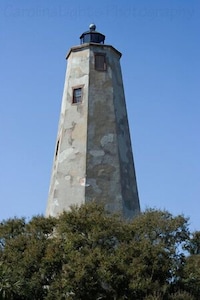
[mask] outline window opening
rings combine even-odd
[[[57,142],[56,148],[55,157],[57,157],[59,146],[59,139]]]
[[[106,55],[102,53],[97,53],[99,54],[95,54],[95,69],[99,71],[105,71],[106,69]]]
[[[72,103],[75,104],[82,102],[82,88],[80,87],[78,88],[74,88],[73,91],[73,96]]]

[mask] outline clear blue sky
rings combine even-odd
[[[199,35],[200,21],[200,2],[193,0],[154,1],[144,0],[131,1],[127,0],[119,1],[74,1],[20,0],[16,1],[0,0],[0,115],[0,167],[0,178],[1,194],[0,219],[16,216],[31,217],[45,212],[61,102],[66,66],[65,56],[70,47],[79,44],[79,36],[88,29],[88,25],[93,22],[97,25],[97,30],[106,35],[106,43],[111,44],[123,54],[121,61],[137,178],[142,210],[148,207],[166,209],[175,214],[182,213],[190,219],[192,229],[200,229],[200,54],[200,39]]]

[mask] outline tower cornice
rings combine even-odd
[[[97,47],[103,50],[105,49],[106,51],[109,47],[120,59],[122,55],[122,53],[120,52],[115,48],[111,45],[108,45],[96,43],[83,43],[85,44],[78,45],[70,48],[70,49],[67,54],[66,58],[67,60],[72,52],[77,52],[82,50],[91,48],[92,47]]]

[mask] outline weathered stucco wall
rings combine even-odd
[[[55,216],[63,211],[68,209],[73,204],[79,204],[84,202],[85,194],[86,147],[87,129],[88,91],[89,69],[89,50],[84,48],[77,52],[71,52],[70,56],[69,56],[62,103],[60,119],[53,166],[52,175],[50,186],[49,196],[46,214]],[[81,104],[72,104],[73,90],[75,86],[83,86],[83,95]]]
[[[55,216],[64,210],[68,210],[71,204],[79,204],[93,200],[104,203],[107,209],[120,212],[127,218],[131,218],[139,212],[139,202],[131,146],[122,79],[120,65],[119,61],[121,54],[111,46],[91,43],[71,48],[68,57],[68,63],[58,131],[48,202],[46,214]],[[94,59],[94,54],[98,52],[106,54],[106,71],[99,71],[95,70]],[[83,94],[82,103],[78,104],[72,104],[72,95],[73,87],[83,86]]]
[[[100,202],[104,202],[106,207],[107,208],[112,211],[122,211],[122,197],[120,179],[120,168],[117,143],[116,121],[115,116],[115,109],[113,99],[113,93],[114,89],[112,79],[114,75],[112,69],[112,55],[120,57],[108,46],[92,46],[90,53],[90,71],[89,88],[88,121],[87,150],[87,173],[86,201],[94,200]],[[105,54],[106,54],[106,71],[96,71],[94,64],[94,54],[99,52]]]
[[[131,146],[127,116],[123,85],[119,60],[121,55],[110,46],[100,45],[102,46],[92,46],[90,53],[89,99],[88,104],[88,121],[87,144],[87,162],[86,166],[87,172],[86,201],[92,200],[104,202],[106,207],[111,211],[119,211],[127,218],[132,218],[134,215],[139,213],[139,202]],[[99,52],[106,54],[106,58],[107,70],[104,72],[95,70],[94,63],[94,54]]]

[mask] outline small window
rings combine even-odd
[[[57,157],[59,147],[59,143],[60,141],[58,139],[56,147],[55,157]]]
[[[105,71],[106,69],[106,55],[101,53],[97,53],[96,55],[95,53],[95,69],[99,71]]]
[[[78,88],[74,88],[73,91],[73,96],[72,103],[74,104],[81,103],[82,101],[82,88],[80,87]]]

